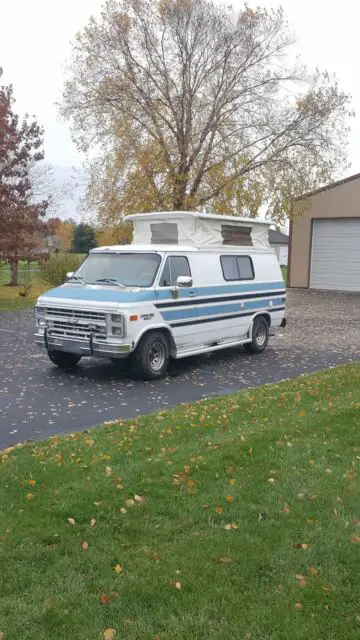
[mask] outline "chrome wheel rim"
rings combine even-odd
[[[266,342],[267,334],[266,327],[261,323],[259,323],[256,328],[254,334],[254,339],[257,346],[260,347],[264,346],[265,342]]]
[[[149,353],[149,365],[151,370],[156,372],[160,371],[163,367],[165,363],[166,359],[166,350],[164,344],[159,341],[155,341],[151,346]]]

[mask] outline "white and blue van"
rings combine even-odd
[[[75,366],[84,355],[115,359],[130,358],[135,371],[148,379],[157,379],[165,374],[170,359],[205,353],[242,344],[247,352],[260,353],[266,348],[270,334],[286,324],[285,311],[286,290],[278,261],[268,239],[269,224],[251,219],[220,216],[191,212],[167,212],[131,215],[127,219],[133,222],[134,236],[132,245],[109,246],[93,249],[76,273],[68,274],[66,283],[45,293],[37,299],[35,311],[37,330],[35,342],[45,348],[51,361],[60,367],[67,368]]]

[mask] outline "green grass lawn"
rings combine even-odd
[[[358,639],[360,634],[360,437],[360,365],[356,364],[320,374],[172,410],[122,424],[113,422],[92,431],[7,450],[0,458],[0,627],[5,639],[87,640],[116,637],[105,629],[115,629],[117,640],[196,640],[305,640]]]
[[[40,280],[36,273],[31,279],[31,286],[26,296],[24,297],[19,294],[24,290],[22,278],[20,276],[20,285],[17,287],[13,287],[5,286],[8,281],[8,275],[0,271],[0,311],[10,311],[18,309],[25,309],[34,306],[37,297],[52,286]]]
[[[10,279],[10,271],[9,266],[4,263],[0,263],[0,311],[10,311],[18,309],[24,309],[33,307],[39,295],[55,286],[43,281],[38,266],[38,261],[28,263],[24,261],[19,261],[19,287],[13,287],[6,286]],[[24,285],[26,292],[26,296],[20,295],[21,292],[24,292]],[[82,254],[73,254],[82,257],[86,257]],[[42,277],[46,280],[46,275]]]

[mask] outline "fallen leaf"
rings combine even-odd
[[[289,513],[290,510],[288,504],[286,503],[284,503],[283,510],[284,513]]]
[[[144,501],[144,497],[136,494],[135,493],[134,500],[136,503],[140,503]]]
[[[29,479],[28,481],[28,485],[32,487],[34,487],[36,484],[36,480],[32,479]]]
[[[187,485],[189,489],[193,488],[195,484],[195,481],[191,479],[190,478],[187,482]]]
[[[134,506],[135,503],[133,499],[129,499],[125,501],[126,506]]]
[[[181,583],[178,581],[175,582],[175,587],[177,590],[181,590]]]
[[[0,631],[0,640],[4,640],[4,633]]]
[[[298,602],[299,603],[295,603],[295,608],[298,610],[302,610],[303,608],[303,607],[302,603]]]
[[[74,518],[70,517],[69,519],[68,517],[68,523],[71,525],[75,525],[76,522]]]
[[[224,530],[234,530],[238,529],[238,526],[234,523],[228,523],[230,524],[226,524],[224,528],[226,529]]]
[[[120,508],[120,512],[123,514],[126,514],[127,512],[128,511],[124,508]]]
[[[306,413],[306,410],[305,409],[301,409],[299,412],[299,417],[305,417]]]
[[[85,542],[82,542],[81,546],[83,550],[88,550],[89,546],[88,542],[84,541]]]
[[[191,467],[187,465],[185,465],[184,467],[184,471],[187,475],[191,470]]]
[[[226,498],[226,502],[229,503],[233,503],[234,501],[234,497],[231,495],[227,495]]]
[[[109,596],[105,594],[101,594],[103,595],[100,595],[99,600],[101,604],[111,604],[111,600]]]
[[[94,518],[92,518],[90,524],[91,527],[95,527],[96,523],[96,519]]]
[[[34,495],[33,493],[28,493],[26,497],[27,500],[29,501],[33,500],[35,496]]]
[[[319,575],[319,571],[318,570],[315,566],[311,566],[309,570],[309,574],[312,576],[315,576]]]
[[[301,587],[306,587],[307,583],[307,579],[301,574],[297,574],[296,577],[296,579]]]
[[[310,547],[310,545],[306,543],[297,543],[293,545],[294,550],[295,549],[299,549],[308,550]]]
[[[351,538],[351,542],[354,543],[360,543],[360,537],[358,536],[354,536]]]
[[[112,475],[112,468],[110,466],[106,466],[105,471],[105,475],[109,477],[110,476]]]
[[[215,509],[216,513],[221,514],[223,513],[223,508],[219,506],[218,505]]]
[[[228,482],[230,486],[234,486],[236,483],[236,479],[231,478]]]
[[[296,402],[300,402],[301,400],[301,393],[299,392],[295,392],[294,395],[294,399]]]
[[[122,571],[122,569],[120,565],[118,564],[116,564],[114,568],[114,571],[118,574],[120,574]]]
[[[116,634],[116,630],[111,628],[109,628],[104,631],[103,639],[106,640],[112,640],[114,639]]]
[[[159,555],[157,554],[159,553],[153,552],[151,556],[153,561],[158,561],[159,559]]]
[[[225,556],[219,559],[220,563],[224,565],[231,565],[233,561],[231,557],[227,556]]]

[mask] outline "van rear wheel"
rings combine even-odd
[[[65,352],[54,350],[47,350],[48,356],[52,363],[63,369],[70,369],[74,368],[81,359],[81,355],[73,354],[74,353]]]
[[[153,332],[145,335],[141,340],[132,357],[132,363],[134,372],[147,380],[153,380],[158,379],[164,376],[168,367],[170,356],[169,342],[166,336],[160,332]]]
[[[246,352],[252,354],[257,354],[263,352],[266,348],[268,343],[269,337],[269,324],[266,318],[261,316],[255,318],[252,329],[252,340],[244,345]]]

